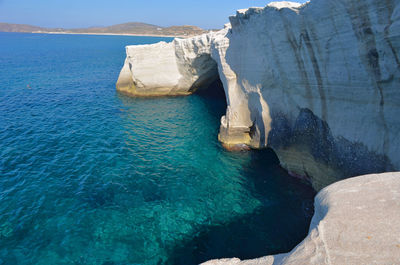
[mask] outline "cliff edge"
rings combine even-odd
[[[377,175],[368,175],[340,181],[325,188],[319,192],[315,199],[315,213],[312,219],[308,236],[296,247],[290,253],[264,257],[252,260],[226,259],[208,261],[202,265],[315,265],[336,264],[340,265],[373,264],[381,265],[397,264],[400,260],[400,211],[400,173],[386,173]]]

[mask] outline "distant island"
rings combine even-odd
[[[179,26],[162,27],[155,25],[137,22],[132,22],[128,23],[120,24],[104,27],[77,28],[73,29],[55,28],[47,28],[23,24],[18,24],[0,23],[0,32],[10,32],[33,33],[62,34],[86,34],[109,35],[128,35],[151,36],[160,36],[183,37],[193,36],[209,32],[196,26],[185,25]]]

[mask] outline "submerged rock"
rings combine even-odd
[[[222,143],[223,147],[227,150],[232,151],[250,151],[251,149],[248,145],[244,144],[228,144]]]
[[[223,30],[187,39],[176,39],[171,43],[161,43],[150,45],[128,46],[126,61],[117,84],[118,90],[134,96],[187,95],[219,77],[223,84],[227,103],[226,113],[221,119],[219,140],[227,146],[236,146],[242,144],[255,148],[271,147],[277,154],[283,167],[294,174],[310,179],[315,189],[319,190],[329,184],[341,179],[364,174],[400,170],[400,102],[400,2],[393,0],[384,1],[376,0],[314,0],[305,4],[286,2],[274,2],[263,8],[251,8],[237,11]]]
[[[12,227],[12,224],[9,222],[8,221],[4,222],[4,223],[0,225],[0,240],[3,236],[5,238],[10,237],[12,236],[14,231]]]
[[[225,265],[229,264],[252,265],[260,264],[265,265],[312,265],[335,264],[339,265],[346,264],[398,264],[400,258],[400,173],[384,173],[386,174],[369,175],[347,179],[328,186],[319,192],[315,199],[315,213],[311,222],[308,236],[296,247],[290,253],[264,257],[252,260],[229,259],[213,260],[202,264],[205,265]]]

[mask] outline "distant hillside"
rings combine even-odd
[[[0,23],[0,31],[3,32],[30,32],[42,30],[42,28],[34,26],[22,24],[16,24]]]
[[[121,24],[104,27],[98,27],[80,28],[74,29],[52,28],[46,28],[28,25],[20,24],[16,24],[0,23],[0,32],[16,32],[39,33],[74,33],[111,34],[120,34],[149,35],[172,36],[190,36],[202,34],[207,32],[207,31],[195,26],[179,26],[163,27],[144,23],[134,22],[127,23]]]
[[[91,27],[87,28],[71,29],[66,30],[66,31],[71,32],[82,32],[103,33],[122,33],[120,34],[128,33],[137,34],[135,33],[157,32],[157,28],[161,28],[160,26],[142,23],[135,22],[131,22],[129,23],[119,24],[106,27]]]

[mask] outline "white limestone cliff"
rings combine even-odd
[[[334,265],[344,265],[375,264],[380,265],[399,264],[400,258],[400,173],[387,173],[375,175],[369,175],[347,179],[328,186],[319,192],[315,199],[315,212],[311,222],[308,236],[296,247],[289,253],[242,261],[236,258],[230,259],[213,260],[203,263],[203,265]]]
[[[170,43],[162,42],[151,45],[146,45],[126,46],[127,57],[117,83],[118,90],[129,95],[138,96],[188,95],[195,91],[198,87],[210,84],[218,78],[217,65],[215,61],[211,59],[211,41],[216,37],[217,33],[210,33],[187,39],[176,39]]]
[[[339,179],[364,174],[400,170],[400,62],[400,2],[395,0],[314,0],[303,5],[289,2],[274,2],[263,8],[251,8],[238,11],[223,30],[187,39],[176,39],[171,43],[162,43],[151,45],[128,46],[126,61],[117,84],[118,90],[134,96],[177,95],[188,95],[219,77],[223,84],[227,101],[226,115],[222,117],[219,138],[226,148],[245,145],[255,148],[272,147],[277,154],[283,167],[295,175],[309,178],[317,190]]]

